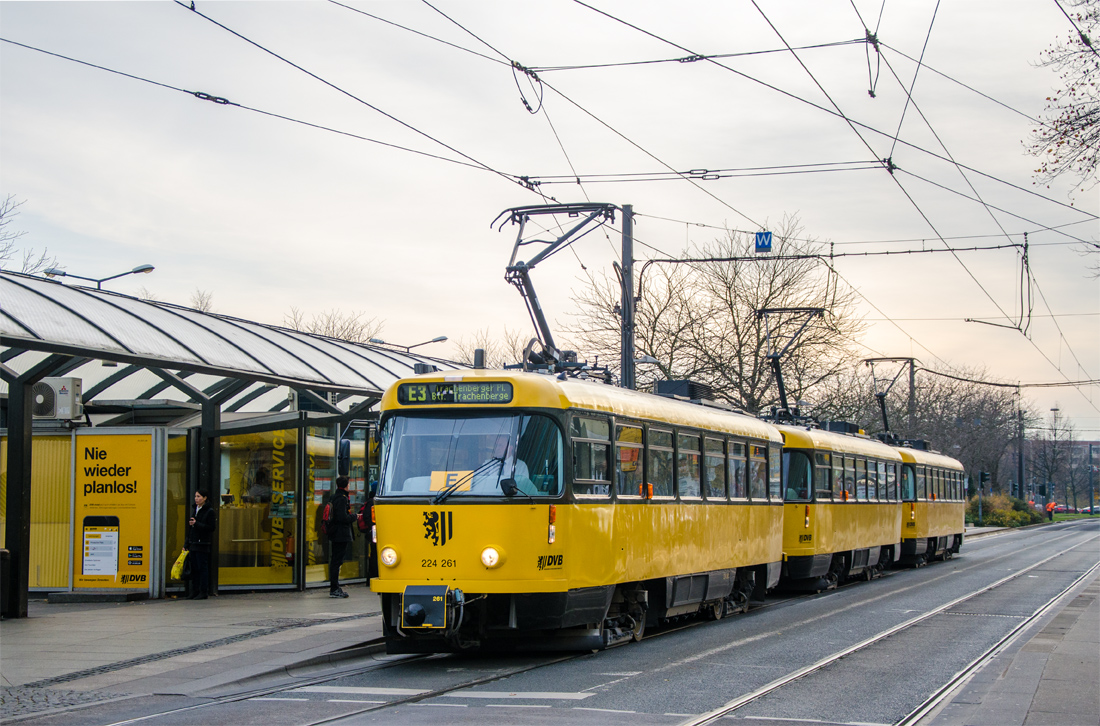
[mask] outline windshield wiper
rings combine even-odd
[[[475,469],[452,483],[436,495],[431,501],[432,504],[440,504],[450,496],[459,487],[472,479],[477,474],[493,463],[499,463],[503,469],[504,461],[502,457],[492,457],[484,462]]]

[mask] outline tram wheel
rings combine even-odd
[[[632,616],[634,623],[631,634],[633,642],[639,642],[644,636],[646,624],[645,619],[645,613],[644,612]]]
[[[708,620],[718,620],[723,617],[725,608],[723,600],[718,600],[711,603],[704,605],[704,614]]]

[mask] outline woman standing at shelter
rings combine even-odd
[[[208,492],[199,489],[194,495],[195,509],[190,519],[186,545],[189,552],[188,559],[190,559],[192,592],[188,599],[207,599],[209,592],[210,557],[213,534],[216,528],[215,513],[210,505]]]

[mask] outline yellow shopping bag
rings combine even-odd
[[[184,570],[188,554],[188,550],[184,549],[176,560],[171,569],[171,579],[177,580],[184,579]]]

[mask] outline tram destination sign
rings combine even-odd
[[[513,385],[508,382],[457,382],[455,383],[404,383],[398,386],[397,396],[399,404],[406,405],[470,404],[507,404],[513,400]]]

